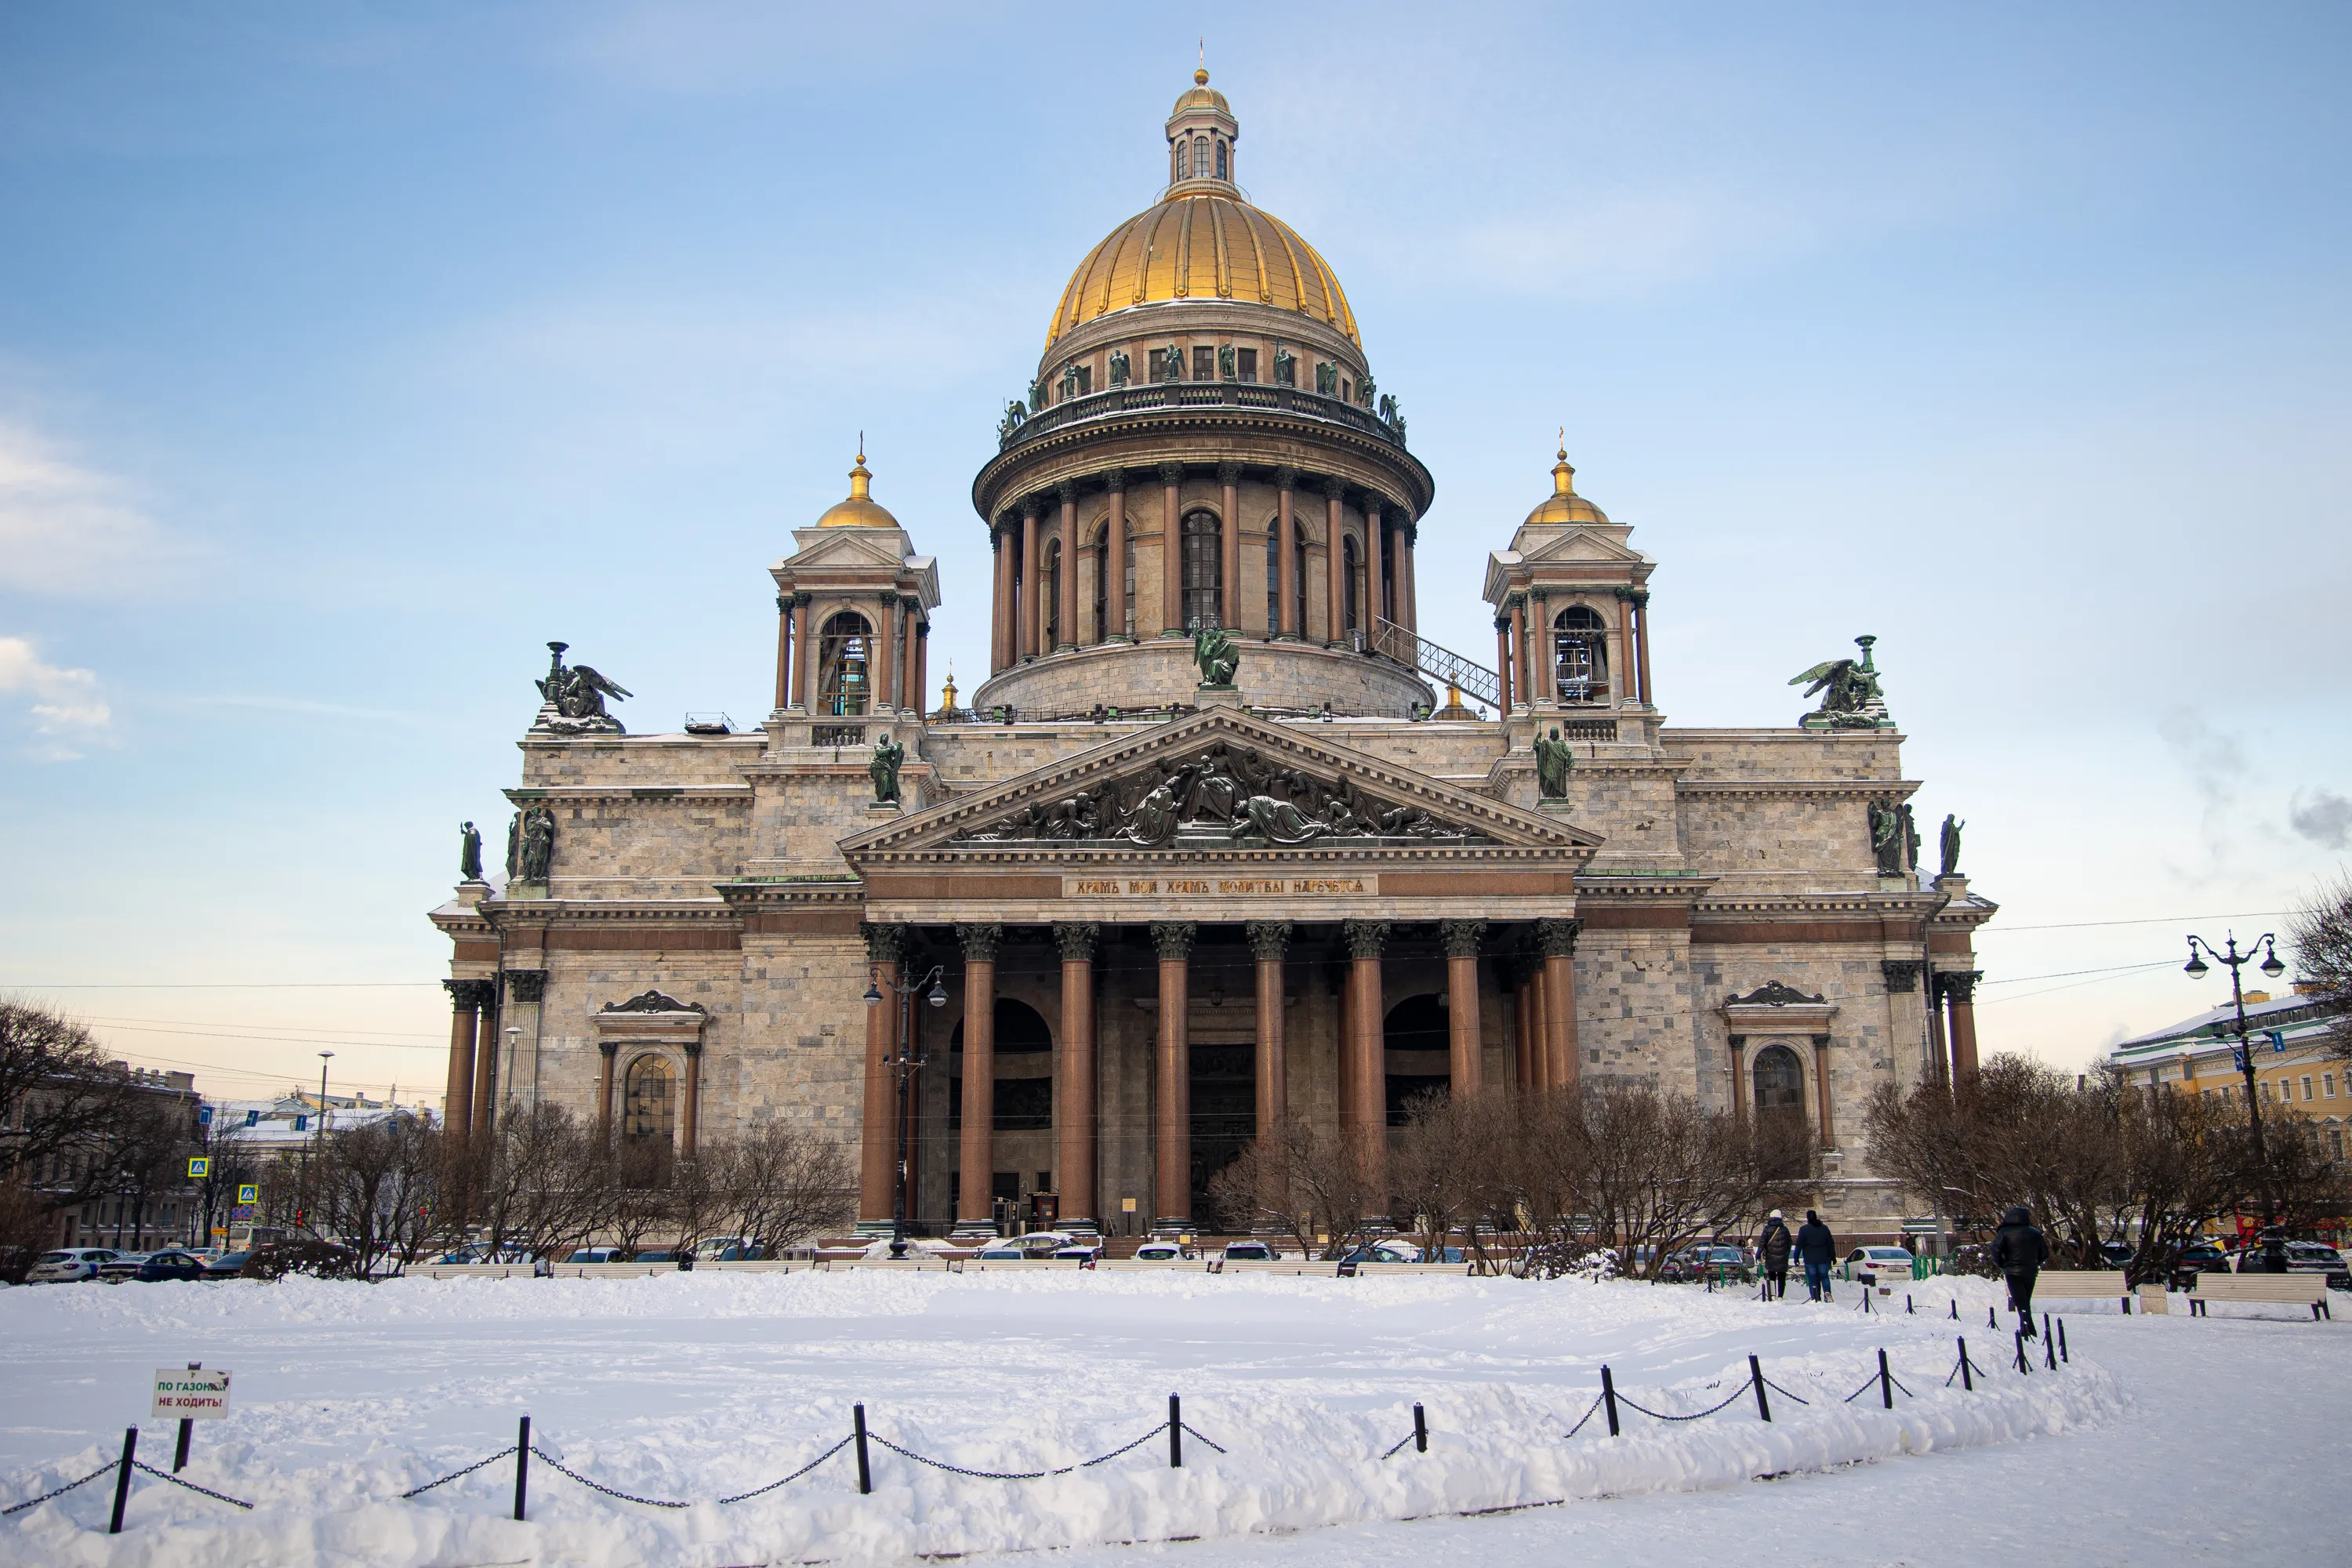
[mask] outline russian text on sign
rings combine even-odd
[[[154,1374],[152,1417],[158,1419],[205,1419],[225,1417],[227,1413],[231,1373],[226,1370],[192,1370],[183,1369],[158,1369]]]

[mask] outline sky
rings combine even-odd
[[[1786,679],[1872,633],[1923,826],[1965,818],[1964,871],[2003,910],[1981,936],[1980,1040],[2077,1069],[2110,1043],[2228,1000],[2226,977],[2186,978],[2185,934],[2258,936],[2352,861],[2347,442],[2351,14],[2331,6],[1196,6],[313,4],[0,8],[0,989],[72,1008],[123,1055],[227,1096],[277,1093],[329,1068],[333,1086],[437,1093],[446,1037],[446,944],[424,916],[450,894],[462,818],[498,837],[551,637],[627,686],[632,730],[674,730],[688,710],[759,721],[773,675],[771,564],[845,486],[862,430],[879,499],[942,563],[931,672],[978,676],[987,657],[986,536],[968,495],[1069,271],[1103,234],[1157,198],[1167,109],[1204,55],[1239,118],[1244,186],[1331,262],[1438,490],[1418,552],[1423,631],[1475,658],[1492,649],[1482,563],[1545,493],[1559,428],[1587,493],[1654,556],[1654,689],[1675,725],[1789,725],[1804,708]]]

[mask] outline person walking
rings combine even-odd
[[[1831,1300],[1830,1270],[1836,1258],[1836,1243],[1829,1227],[1822,1222],[1816,1211],[1808,1209],[1804,1225],[1799,1228],[1794,1238],[1795,1252],[1802,1267],[1811,1299],[1817,1302]]]
[[[1794,1240],[1780,1209],[1773,1209],[1759,1241],[1759,1257],[1764,1271],[1764,1300],[1777,1300],[1785,1298],[1789,1263]]]
[[[2032,1310],[2032,1298],[2040,1268],[2051,1256],[2044,1235],[2032,1224],[2029,1210],[2021,1205],[2008,1209],[1996,1234],[1990,1256],[2006,1278],[2013,1310],[2021,1315],[2024,1338],[2037,1338]]]

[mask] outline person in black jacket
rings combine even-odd
[[[1789,1262],[1794,1240],[1780,1209],[1771,1211],[1759,1241],[1759,1258],[1764,1271],[1764,1298],[1769,1300],[1785,1298]]]
[[[2028,1338],[2036,1338],[2031,1303],[2039,1269],[2049,1258],[2049,1249],[2043,1234],[2032,1225],[2029,1210],[2021,1205],[2006,1211],[1990,1249],[1990,1258],[2006,1278],[2013,1309],[2021,1315],[2023,1334]]]
[[[1831,1299],[1830,1271],[1836,1258],[1836,1245],[1832,1232],[1820,1219],[1817,1212],[1808,1209],[1805,1224],[1797,1231],[1794,1240],[1796,1256],[1802,1266],[1811,1299],[1817,1302]]]

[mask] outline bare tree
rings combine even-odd
[[[1454,1229],[1465,1228],[1474,1249],[1479,1218],[1494,1210],[1505,1183],[1505,1164],[1499,1156],[1501,1138],[1507,1135],[1508,1123],[1496,1099],[1460,1100],[1439,1090],[1408,1101],[1406,1125],[1393,1141],[1387,1171],[1396,1222],[1410,1220],[1426,1255],[1439,1257]]]
[[[2301,980],[2316,985],[2337,1010],[2329,1028],[2328,1042],[2335,1056],[2352,1063],[2352,875],[2342,875],[2320,886],[2293,919],[2287,932]]]
[[[480,1179],[478,1211],[495,1257],[512,1247],[530,1256],[552,1256],[592,1237],[604,1221],[608,1189],[599,1155],[568,1111],[559,1106],[546,1104],[512,1110],[499,1126]]]
[[[856,1215],[856,1183],[845,1150],[836,1142],[784,1122],[770,1121],[730,1142],[724,1187],[725,1223],[748,1245],[771,1257],[831,1228],[854,1223]]]
[[[1222,1225],[1232,1231],[1246,1231],[1265,1224],[1288,1237],[1304,1255],[1337,1258],[1369,1238],[1381,1202],[1367,1179],[1369,1138],[1354,1129],[1326,1134],[1295,1113],[1268,1128],[1211,1181],[1211,1200]]]
[[[61,1012],[24,1000],[0,997],[0,1169],[10,1184],[37,1188],[52,1210],[114,1193],[121,1177],[115,1153],[124,1146],[125,1120],[135,1116],[142,1096],[121,1068],[107,1060],[86,1027]]]
[[[667,1139],[623,1136],[610,1149],[604,1168],[608,1190],[605,1235],[618,1247],[634,1257],[646,1237],[667,1222],[670,1213],[668,1188],[673,1163],[673,1149]]]
[[[327,1134],[316,1163],[310,1191],[315,1208],[311,1228],[325,1231],[358,1255],[355,1271],[362,1278],[373,1278],[383,1262],[414,1263],[428,1247],[439,1228],[435,1216],[442,1163],[437,1146],[439,1134],[414,1117],[397,1112],[367,1124]]]

